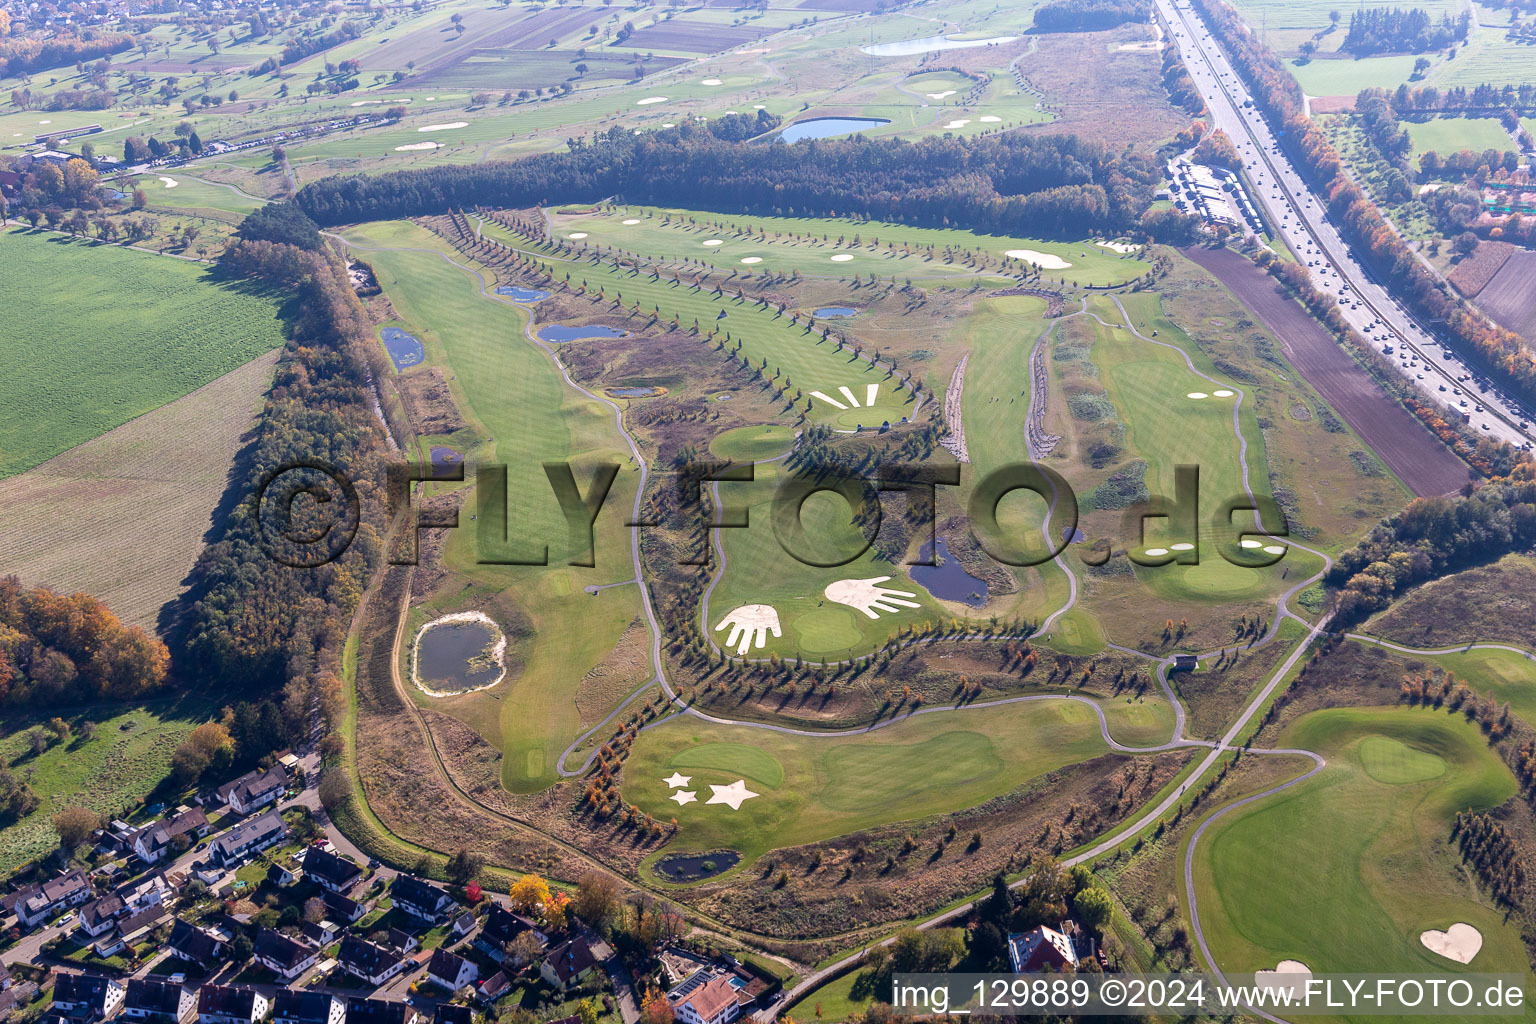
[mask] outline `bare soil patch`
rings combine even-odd
[[[1536,339],[1536,252],[1521,250],[1509,256],[1489,282],[1477,295],[1477,304],[1505,326],[1529,340]],[[1489,243],[1483,243],[1480,250]]]
[[[1161,65],[1155,53],[1119,50],[1117,44],[1139,39],[1147,33],[1144,25],[1097,32],[1046,34],[1035,37],[1038,41],[1035,52],[1021,59],[1018,66],[1061,112],[1056,121],[1029,126],[1023,130],[1049,134],[1072,133],[1102,141],[1117,149],[1127,144],[1152,145],[1171,136],[1190,121],[1190,117],[1170,104],[1160,80]]]
[[[1512,255],[1522,251],[1520,247],[1506,242],[1494,241],[1482,241],[1471,255],[1460,260],[1447,277],[1464,295],[1474,298],[1485,288]]]

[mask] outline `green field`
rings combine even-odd
[[[180,397],[283,343],[283,327],[276,298],[217,282],[203,266],[191,262],[17,229],[6,234],[0,250],[0,268],[14,301],[7,305],[7,370],[0,382],[0,477],[15,474]]]
[[[1464,150],[1471,150],[1478,153],[1491,149],[1501,153],[1514,148],[1514,144],[1497,119],[1489,117],[1444,117],[1422,122],[1407,121],[1402,124],[1414,143],[1409,161],[1415,168],[1422,153],[1433,150],[1444,156]]]
[[[1518,925],[1492,906],[1458,867],[1459,856],[1447,837],[1457,811],[1497,806],[1516,792],[1515,782],[1475,725],[1456,715],[1424,709],[1381,708],[1319,710],[1300,719],[1283,733],[1276,745],[1314,750],[1327,758],[1327,768],[1305,783],[1232,812],[1211,827],[1196,849],[1196,880],[1201,923],[1223,970],[1271,969],[1281,959],[1298,959],[1316,972],[1526,972],[1528,967]],[[1457,921],[1472,924],[1485,937],[1481,952],[1465,967],[1428,951],[1418,940],[1422,930],[1446,928]]]
[[[977,710],[937,712],[910,717],[870,735],[810,737],[741,726],[723,726],[682,716],[639,734],[624,768],[624,797],[658,819],[677,818],[681,829],[670,850],[704,850],[726,847],[742,852],[744,866],[769,849],[806,843],[896,821],[912,820],[976,805],[1015,788],[1036,776],[1105,751],[1094,712],[1076,701],[1043,700]],[[712,785],[725,786],[740,780],[760,796],[746,800],[737,812],[722,804],[707,805]],[[677,805],[664,779],[675,771],[692,778],[686,789],[698,793],[697,802]]]

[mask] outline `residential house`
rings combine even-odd
[[[88,903],[83,906],[78,916],[80,930],[92,938],[98,938],[115,930],[118,919],[128,914],[128,907],[123,898],[115,893]]]
[[[367,913],[368,909],[365,903],[337,893],[327,891],[322,893],[322,900],[328,914],[340,921],[345,925],[354,923]]]
[[[347,1000],[347,1024],[427,1024],[427,1020],[408,1003],[357,997],[352,997]]]
[[[209,848],[210,857],[216,861],[227,865],[275,845],[287,835],[289,830],[279,813],[274,810],[238,825],[215,838]]]
[[[289,781],[287,772],[279,765],[268,769],[253,771],[219,788],[215,795],[218,803],[227,804],[232,812],[244,816],[278,800],[286,789]]]
[[[319,949],[293,939],[273,929],[263,928],[256,937],[253,947],[256,961],[285,981],[291,982],[316,964],[319,954]]]
[[[577,936],[549,950],[540,968],[541,976],[551,985],[560,990],[572,988],[593,971],[597,963],[587,939],[581,936]]]
[[[349,935],[343,938],[337,958],[341,967],[349,973],[376,986],[380,985],[399,974],[407,964],[407,960],[395,952],[358,937]]]
[[[478,991],[479,998],[488,1003],[492,1003],[512,989],[512,982],[505,971],[499,971],[482,982]]]
[[[364,872],[362,867],[351,861],[318,847],[312,847],[306,853],[303,867],[305,877],[325,889],[338,894],[346,894],[362,877]]]
[[[2,961],[0,961],[0,992],[11,990],[15,982],[8,966]]]
[[[116,1015],[124,1000],[125,992],[124,987],[112,979],[89,975],[60,974],[55,983],[52,1007],[54,1013],[75,1022],[102,1020]]]
[[[451,931],[452,938],[459,939],[468,935],[474,928],[476,924],[476,919],[473,913],[467,910],[460,913],[453,919]]]
[[[23,894],[16,902],[15,909],[18,921],[29,928],[66,909],[77,906],[87,901],[92,895],[91,885],[85,874],[78,869],[72,869]]]
[[[543,946],[548,943],[548,937],[530,919],[498,905],[493,905],[488,913],[483,927],[473,943],[474,948],[499,961],[503,960],[509,944],[520,934],[530,931]]]
[[[470,1006],[464,1004],[446,1003],[438,1004],[434,1014],[433,1024],[474,1024],[474,1013]]]
[[[439,947],[432,955],[428,968],[428,976],[429,980],[450,992],[454,992],[478,980],[479,972],[475,963],[448,950]]]
[[[197,1013],[198,997],[193,991],[180,984],[145,978],[135,978],[128,981],[122,1010],[123,1017],[133,1020],[152,1022],[156,1024],[185,1024]]]
[[[426,922],[438,922],[455,904],[448,892],[442,888],[415,876],[403,874],[396,878],[391,889],[391,896],[394,906],[407,914]]]
[[[1079,956],[1073,939],[1069,932],[1076,930],[1069,921],[1061,930],[1042,925],[1023,933],[1011,934],[1008,940],[1010,962],[1015,973],[1032,973],[1047,970],[1063,971],[1077,968]]]
[[[676,1019],[684,1024],[728,1024],[736,1019],[741,1012],[737,989],[726,975],[700,970],[669,993],[667,997]]]
[[[323,920],[317,923],[305,921],[299,925],[300,934],[305,941],[319,948],[323,948],[335,941],[339,931],[338,927],[332,922],[328,920]]]
[[[198,1024],[255,1024],[266,1016],[270,1007],[270,1001],[259,992],[249,987],[210,984],[203,987],[199,992],[198,1015]]]
[[[221,938],[203,929],[196,927],[181,919],[176,919],[167,942],[167,948],[171,955],[204,968],[209,967],[223,958],[225,943]]]
[[[342,998],[319,992],[284,988],[277,991],[272,1005],[272,1024],[346,1024],[346,1004]]]
[[[163,922],[168,915],[164,908],[154,904],[138,912],[116,920],[116,929],[97,939],[92,948],[99,956],[108,957],[116,955],[129,947],[142,943],[153,929]]]
[[[417,950],[419,942],[415,935],[397,927],[391,927],[386,934],[386,943],[392,948],[404,953],[411,953]]]
[[[193,807],[151,824],[135,833],[132,839],[132,849],[145,863],[152,864],[160,862],[168,852],[185,849],[198,839],[206,837],[211,829],[202,807]]]

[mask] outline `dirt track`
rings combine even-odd
[[[1288,360],[1354,430],[1417,496],[1441,495],[1456,490],[1468,481],[1468,468],[1407,410],[1383,393],[1373,380],[1298,303],[1282,292],[1273,278],[1244,258],[1231,250],[1194,247],[1184,250],[1185,255],[1218,278],[1278,337]]]

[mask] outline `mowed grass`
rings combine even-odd
[[[658,819],[677,818],[681,830],[669,850],[702,850],[727,847],[743,853],[743,867],[770,849],[802,844],[892,822],[918,819],[979,804],[1045,773],[1105,751],[1094,711],[1076,701],[1042,700],[982,709],[918,714],[870,734],[819,737],[784,734],[737,725],[718,725],[681,716],[639,734],[624,770],[624,797]],[[746,800],[737,812],[722,804],[707,804],[713,785],[727,786],[740,780],[759,796]],[[686,790],[697,794],[697,802],[678,805],[664,779],[675,771],[691,778]]]
[[[1527,723],[1536,722],[1536,660],[1516,652],[1502,649],[1474,649],[1439,655],[1398,655],[1417,661],[1429,662],[1447,671],[1481,695],[1491,694],[1499,703],[1508,702],[1513,712]]]
[[[23,711],[7,713],[7,734],[0,742],[0,764],[7,764],[16,778],[29,784],[40,800],[37,811],[0,830],[0,875],[5,875],[55,848],[58,841],[51,824],[51,815],[64,807],[81,805],[111,816],[126,816],[138,800],[151,792],[169,773],[173,750],[190,730],[215,710],[212,703],[171,696],[135,705],[111,704],[62,709],[35,716]],[[53,744],[41,754],[33,755],[29,740],[30,728],[58,712],[75,731],[71,741]],[[96,737],[86,740],[81,732],[85,721],[96,722]]]
[[[1410,163],[1416,166],[1419,158],[1423,153],[1433,150],[1443,156],[1469,149],[1479,154],[1490,149],[1503,152],[1514,148],[1514,144],[1497,119],[1485,117],[1442,117],[1422,122],[1408,121],[1403,124],[1413,143]]]
[[[0,481],[0,565],[29,585],[45,584],[63,592],[87,591],[102,600],[123,620],[154,630],[161,607],[182,593],[228,483],[230,465],[271,384],[278,353],[274,350],[182,397],[118,427],[28,471]]]
[[[383,221],[348,233],[372,264],[397,313],[426,347],[426,366],[440,366],[474,437],[466,444],[466,474],[472,479],[477,465],[495,464],[507,467],[508,503],[504,519],[494,509],[481,514],[474,497],[467,501],[444,549],[444,563],[464,580],[450,585],[445,602],[466,585],[509,594],[534,628],[521,658],[525,669],[515,682],[455,701],[451,709],[504,749],[503,782],[515,792],[537,791],[556,780],[555,759],[591,722],[584,720],[575,698],[582,679],[612,652],[624,630],[640,613],[636,588],[619,586],[590,596],[581,588],[632,578],[630,532],[625,527],[639,479],[607,404],[587,398],[564,384],[550,357],[525,337],[526,311],[481,295],[479,281],[435,253],[447,252],[435,235],[408,223]],[[541,463],[568,461],[584,494],[596,463],[618,463],[621,468],[596,523],[595,568],[568,565],[573,553],[565,522]],[[549,565],[489,565],[487,560],[535,557],[548,546]],[[393,245],[428,251],[389,251]]]
[[[1222,969],[1240,971],[1273,968],[1280,959],[1299,959],[1315,972],[1367,971],[1395,973],[1528,971],[1518,923],[1496,910],[1463,873],[1448,833],[1456,811],[1496,806],[1516,793],[1515,781],[1477,728],[1460,716],[1427,709],[1353,708],[1321,710],[1301,718],[1284,732],[1276,745],[1314,750],[1327,759],[1327,768],[1303,784],[1230,813],[1213,825],[1196,849],[1196,881],[1201,921]],[[1484,946],[1468,967],[1429,952],[1418,939],[1422,930],[1446,928],[1455,922],[1467,922],[1483,933]]]
[[[6,281],[6,371],[0,380],[0,478],[18,473],[188,393],[283,343],[283,326],[275,297],[217,283],[201,265],[112,246],[66,241],[62,236],[18,230],[9,232],[0,246],[0,277]]]

